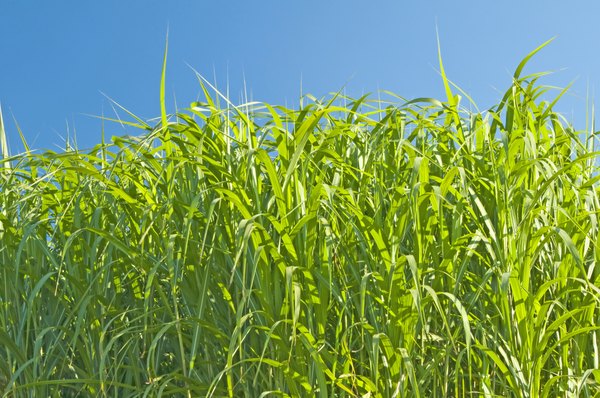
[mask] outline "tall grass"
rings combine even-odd
[[[297,110],[256,102],[235,106],[199,78],[206,99],[169,118],[164,107],[160,123],[154,127],[136,118],[130,124],[140,129],[140,136],[116,137],[87,151],[27,153],[11,157],[3,144],[0,174],[0,387],[3,397],[95,396],[102,397],[293,396],[480,397],[590,397],[600,395],[599,338],[600,286],[598,216],[599,200],[594,131],[577,132],[553,110],[555,102],[541,101],[547,89],[537,83],[542,74],[520,76],[530,55],[520,64],[500,104],[484,113],[465,112],[442,70],[447,100],[420,99],[399,104],[367,97],[316,99]]]

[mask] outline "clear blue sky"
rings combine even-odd
[[[325,1],[152,1],[148,0],[58,1],[0,0],[0,99],[13,153],[22,148],[12,118],[17,120],[32,147],[58,149],[68,132],[76,131],[78,147],[87,148],[100,141],[100,122],[84,114],[114,116],[104,93],[144,119],[159,116],[159,80],[166,33],[169,28],[168,92],[171,112],[176,100],[179,108],[188,106],[199,94],[198,82],[188,64],[223,87],[229,76],[233,102],[239,102],[244,77],[252,100],[291,105],[298,104],[301,80],[304,92],[320,96],[338,90],[347,83],[347,93],[354,95],[386,89],[408,98],[427,96],[443,98],[443,90],[437,70],[436,23],[439,31],[446,71],[450,78],[469,93],[482,109],[494,105],[510,82],[512,73],[520,60],[530,51],[549,38],[556,36],[556,40],[536,57],[525,72],[556,71],[545,83],[563,86],[576,79],[574,87],[559,108],[577,127],[585,124],[586,91],[598,92],[600,81],[600,31],[597,27],[600,5],[597,1],[440,1]],[[120,125],[107,124],[106,135],[124,134]]]

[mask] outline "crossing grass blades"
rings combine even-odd
[[[331,97],[324,100],[308,97],[298,110],[254,102],[235,106],[200,78],[205,99],[172,116],[165,113],[163,69],[161,119],[156,127],[134,117],[129,124],[140,129],[140,136],[118,137],[85,151],[8,154],[5,130],[1,130],[3,159],[0,171],[0,392],[3,397],[200,397],[334,396],[361,397],[592,397],[600,395],[599,336],[600,320],[599,177],[594,130],[576,131],[552,108],[557,101],[545,101],[548,89],[537,82],[543,74],[521,75],[526,62],[543,44],[518,65],[513,81],[498,105],[485,112],[466,112],[440,64],[446,101]]]

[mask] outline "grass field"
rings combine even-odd
[[[0,176],[0,389],[2,397],[190,397],[345,396],[376,397],[592,397],[600,395],[599,336],[600,321],[599,180],[594,128],[576,132],[554,109],[539,74],[522,76],[525,63],[539,48],[518,65],[513,82],[497,106],[485,112],[467,112],[441,66],[446,101],[331,97],[324,100],[308,97],[298,110],[254,102],[235,106],[199,77],[206,99],[175,115],[165,113],[163,70],[161,120],[154,126],[132,116],[130,123],[140,129],[140,136],[116,137],[89,150],[8,155],[5,131],[1,129],[3,161]]]

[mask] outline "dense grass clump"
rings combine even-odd
[[[424,98],[399,105],[366,97],[355,100],[337,96],[325,101],[314,99],[297,110],[257,103],[236,106],[205,89],[205,100],[168,119],[165,110],[157,127],[134,119],[141,136],[117,137],[86,152],[71,149],[63,153],[27,153],[3,160],[0,176],[0,390],[4,397],[88,396],[109,397],[288,396],[483,397],[595,396],[599,394],[600,260],[598,225],[599,193],[594,134],[574,131],[540,96],[547,90],[537,83],[540,74],[521,77],[524,61],[499,105],[484,113],[464,112],[441,71],[448,95],[446,103]]]

